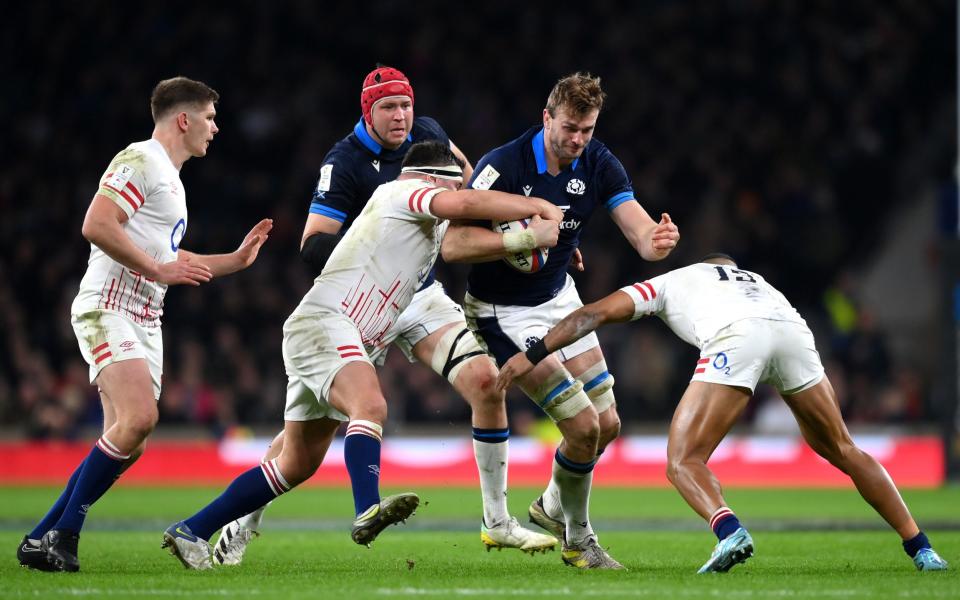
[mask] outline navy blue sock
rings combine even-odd
[[[344,441],[344,458],[351,482],[355,505],[355,511],[358,516],[371,506],[380,502],[379,486],[382,428],[374,422],[361,420],[356,420],[349,423]]]
[[[209,540],[213,533],[228,523],[263,506],[276,497],[289,490],[290,487],[283,478],[274,459],[251,469],[237,477],[222,494],[194,515],[184,521],[194,535],[203,540]]]
[[[86,463],[86,459],[83,460],[73,472],[60,496],[51,507],[48,512],[28,535],[28,539],[38,540],[48,531],[53,528],[54,524],[59,520],[73,491],[81,471]]]
[[[931,545],[926,535],[921,530],[917,535],[909,540],[903,541],[902,544],[905,552],[912,558],[921,550],[927,548],[931,548]]]
[[[741,527],[740,523],[733,511],[726,507],[722,507],[714,513],[710,520],[710,525],[719,541],[724,539]]]
[[[90,506],[97,500],[112,486],[129,455],[123,454],[103,435],[93,447],[84,462],[62,514],[52,528],[65,530],[77,533],[81,531]]]
[[[480,442],[491,443],[499,443],[508,441],[510,432],[509,428],[502,428],[488,429],[473,427],[473,439]]]

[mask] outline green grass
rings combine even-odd
[[[953,564],[953,572],[918,574],[901,550],[897,539],[852,490],[728,490],[727,499],[753,532],[758,554],[726,575],[696,576],[695,571],[709,555],[715,539],[673,490],[601,488],[595,491],[591,509],[602,542],[629,572],[579,572],[561,564],[558,552],[530,557],[514,551],[484,553],[478,539],[479,493],[469,489],[421,489],[424,505],[407,525],[390,529],[369,549],[356,546],[348,537],[351,506],[349,490],[313,488],[299,490],[278,500],[269,510],[262,537],[253,542],[243,566],[204,573],[188,572],[158,547],[164,525],[193,513],[220,490],[210,488],[136,488],[119,486],[100,501],[92,511],[81,544],[82,571],[78,574],[48,574],[19,569],[12,551],[27,528],[59,492],[51,488],[0,488],[0,543],[9,549],[8,559],[0,563],[0,597],[219,598],[413,598],[527,597],[648,598],[960,598],[960,489],[904,492],[904,497],[942,555]],[[516,489],[511,492],[511,512],[520,517],[538,490]]]

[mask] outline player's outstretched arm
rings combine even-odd
[[[178,254],[178,262],[189,264],[196,264],[201,263],[207,266],[210,272],[217,277],[233,273],[246,268],[253,264],[257,257],[260,249],[269,237],[269,233],[273,226],[273,220],[268,218],[260,221],[246,235],[238,248],[233,253],[213,255],[200,255],[181,249]]]
[[[607,323],[628,321],[634,316],[635,306],[633,299],[624,292],[619,290],[594,303],[588,304],[571,313],[550,330],[547,335],[523,353],[516,353],[500,370],[497,382],[497,390],[504,391],[518,378],[530,372],[536,364],[555,351],[565,347],[594,331],[600,326]]]
[[[441,192],[432,198],[430,212],[439,218],[453,220],[489,220],[512,221],[537,215],[546,220],[562,221],[563,213],[557,206],[541,198],[529,197],[491,190],[462,189]]]
[[[498,233],[485,228],[465,223],[451,223],[444,237],[441,248],[441,253],[444,261],[468,263],[487,262],[501,259],[513,253],[538,248],[551,248],[556,245],[559,234],[559,221],[541,219],[540,215],[535,215],[530,221],[528,229],[518,232]]]
[[[199,262],[195,264],[159,263],[130,240],[122,226],[128,218],[125,212],[107,197],[97,193],[88,209],[82,227],[82,235],[91,243],[98,247],[111,258],[124,266],[153,280],[169,285],[185,284],[197,286],[210,280],[213,274],[207,266]]]
[[[676,246],[680,238],[679,230],[672,221],[668,213],[662,213],[660,223],[655,222],[638,202],[623,202],[610,212],[613,219],[630,243],[645,260],[656,261],[665,258]]]

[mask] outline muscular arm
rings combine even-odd
[[[552,204],[539,198],[527,197],[491,190],[464,189],[456,191],[442,191],[431,199],[431,213],[438,217],[451,220],[488,220],[511,221],[538,215],[545,219],[560,221],[563,212]]]
[[[260,249],[269,236],[269,232],[272,228],[272,219],[263,219],[249,231],[235,252],[225,254],[205,255],[198,254],[182,249],[178,251],[178,260],[190,264],[203,264],[217,277],[233,273],[248,267],[256,260]]]
[[[498,233],[486,228],[464,223],[451,223],[442,242],[441,251],[443,259],[447,262],[475,263],[498,260],[518,251],[536,248],[551,248],[556,245],[559,234],[559,222],[551,220],[544,220],[536,215],[530,222],[529,228],[523,232],[504,234]]]
[[[343,223],[332,218],[320,214],[310,213],[307,219],[301,241],[300,250],[300,256],[313,270],[315,274],[320,274],[326,262],[339,240],[338,233],[342,230]]]
[[[551,329],[543,339],[549,352],[552,352],[569,345],[594,331],[600,326],[608,323],[625,322],[633,318],[635,306],[633,300],[623,291],[618,290],[596,302],[583,306],[567,316]]]
[[[619,205],[611,211],[611,216],[631,245],[644,260],[653,261],[661,260],[666,257],[676,245],[680,237],[678,229],[672,222],[668,214],[664,212],[659,223],[654,221],[638,202],[630,201]]]
[[[547,356],[558,349],[565,347],[595,330],[600,326],[607,323],[628,321],[634,316],[635,305],[630,296],[622,291],[617,291],[594,303],[583,306],[566,317],[550,330],[538,344],[543,346],[541,357]],[[506,390],[514,380],[530,372],[535,366],[528,358],[526,353],[520,352],[508,360],[500,370],[496,386],[500,390]],[[528,351],[536,352],[537,344]]]
[[[127,214],[107,197],[97,193],[88,209],[82,227],[82,235],[92,244],[98,247],[111,258],[126,267],[151,279],[170,285],[181,284],[198,285],[209,280],[213,275],[208,267],[202,264],[180,265],[176,262],[162,264],[148,255],[128,237],[122,226],[127,220]]]

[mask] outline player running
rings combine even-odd
[[[649,315],[659,316],[680,338],[702,350],[690,383],[675,412],[668,437],[668,477],[689,505],[708,522],[719,540],[710,558],[697,572],[724,572],[753,555],[754,545],[751,536],[725,502],[719,482],[707,466],[707,460],[743,412],[758,382],[774,385],[793,412],[805,439],[817,453],[851,477],[861,495],[901,536],[904,549],[920,571],[946,570],[948,563],[937,554],[915,522],[884,467],[854,444],[842,419],[835,393],[825,374],[809,327],[783,295],[757,274],[740,269],[729,256],[714,253],[699,263],[621,289],[568,315],[540,341],[508,361],[501,371],[497,387],[504,389],[548,356],[589,334],[605,323],[630,321]]]
[[[234,253],[209,256],[190,253],[180,247],[188,223],[185,191],[178,172],[190,157],[203,157],[218,130],[215,121],[218,93],[203,83],[180,77],[159,82],[151,95],[151,109],[155,126],[151,139],[131,144],[113,159],[103,176],[83,222],[82,234],[91,244],[89,264],[71,309],[71,320],[84,358],[90,366],[90,380],[98,385],[104,414],[103,434],[70,478],[64,490],[45,517],[24,537],[17,552],[20,565],[46,571],[79,571],[78,538],[89,509],[143,452],[145,441],[157,422],[162,370],[161,318],[164,298],[169,285],[201,285],[212,278],[241,270],[253,264],[273,224],[268,218],[255,225]]]
[[[383,365],[390,343],[399,347],[410,360],[426,365],[448,381],[471,406],[475,457],[479,469],[483,506],[481,539],[487,548],[518,548],[526,552],[546,551],[556,546],[557,539],[523,528],[508,512],[506,499],[509,430],[503,394],[494,390],[495,368],[466,325],[461,307],[449,298],[430,272],[408,307],[384,337],[385,344],[370,357],[374,364]],[[464,164],[464,178],[469,180],[472,170],[466,158],[434,119],[414,116],[414,92],[405,74],[394,68],[378,67],[365,76],[360,98],[362,117],[351,134],[335,144],[323,161],[302,238],[300,255],[319,274],[344,231],[348,230],[378,186],[396,179],[405,153],[414,142],[436,140],[448,146]],[[502,257],[508,252],[556,245],[558,233],[557,222],[537,220],[530,228],[534,236],[514,234],[501,235],[475,227],[461,227],[462,251],[466,258],[480,255]],[[249,542],[258,533],[265,506],[225,526],[214,546],[214,560],[221,565],[239,565]],[[274,440],[263,461],[278,457],[283,445],[282,431]]]
[[[540,272],[519,273],[502,261],[475,264],[470,271],[464,308],[470,324],[499,364],[544,335],[560,319],[582,305],[572,278],[566,272],[587,222],[596,208],[603,206],[637,252],[646,260],[659,260],[667,256],[679,240],[678,230],[665,213],[657,224],[634,198],[631,182],[619,160],[593,136],[604,98],[599,79],[579,73],[561,79],[550,93],[542,117],[544,126],[531,129],[519,138],[483,156],[470,184],[474,189],[491,189],[546,198],[564,211],[559,240]],[[529,512],[532,521],[564,539],[562,561],[579,568],[623,568],[600,547],[589,521],[588,506],[593,470],[599,454],[618,435],[620,425],[613,392],[613,378],[609,373],[595,334],[548,359],[519,383],[524,392],[556,422],[564,438],[556,453],[550,483],[543,495],[532,503]],[[456,228],[444,240],[444,257],[461,242]]]
[[[379,488],[381,437],[388,410],[371,359],[389,343],[387,336],[432,270],[450,219],[487,219],[510,220],[534,217],[559,220],[560,210],[544,200],[488,191],[460,190],[463,172],[447,143],[425,142],[413,145],[405,157],[398,180],[380,186],[328,260],[320,276],[284,325],[283,353],[288,382],[283,449],[278,456],[238,476],[220,497],[189,519],[173,524],[164,534],[164,544],[187,568],[206,569],[213,567],[208,539],[217,529],[263,505],[309,478],[321,463],[340,423],[348,421],[343,454],[351,480],[357,517],[351,535],[356,544],[370,544],[385,527],[410,517],[420,501],[416,494],[406,493],[380,499]]]

